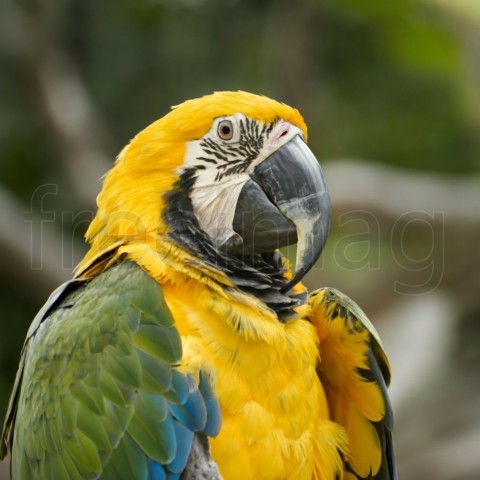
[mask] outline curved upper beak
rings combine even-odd
[[[302,278],[313,265],[320,255],[325,244],[329,230],[331,205],[325,181],[316,158],[298,134],[258,165],[251,175],[251,179],[245,184],[238,199],[233,222],[233,228],[243,241],[228,249],[234,253],[249,254],[267,252],[297,242],[297,253],[294,277],[282,290],[286,292]]]

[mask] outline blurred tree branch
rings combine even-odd
[[[408,171],[360,160],[340,160],[327,163],[324,169],[333,203],[339,206],[347,204],[384,214],[394,218],[409,212],[443,213],[446,221],[459,222],[472,222],[480,225],[480,175],[464,177],[444,176],[436,174]]]
[[[28,212],[28,218],[26,218],[27,208],[0,185],[0,261],[2,265],[1,274],[11,283],[21,285],[23,289],[36,296],[40,301],[45,299],[53,289],[71,276],[71,270],[64,267],[63,256],[68,245],[68,254],[74,241],[73,250],[78,261],[81,253],[85,248],[78,242],[71,238],[66,241],[59,232],[59,229],[47,223],[40,213]]]

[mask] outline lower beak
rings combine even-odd
[[[291,140],[258,165],[241,191],[237,204],[232,228],[239,234],[243,241],[230,249],[234,253],[253,254],[267,252],[297,242],[297,253],[294,277],[282,290],[286,292],[303,278],[319,257],[326,242],[330,223],[330,201],[325,181],[316,158],[298,134]]]

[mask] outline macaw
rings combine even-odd
[[[320,480],[397,479],[391,438],[392,412],[387,391],[391,371],[378,334],[358,305],[334,288],[322,288],[309,293],[300,281],[320,256],[328,234],[331,204],[320,166],[306,143],[308,130],[299,111],[269,98],[244,92],[219,92],[183,103],[142,131],[121,151],[97,198],[98,210],[85,235],[91,248],[78,266],[73,279],[57,289],[37,315],[28,331],[5,421],[0,453],[2,458],[11,452],[12,480],[102,479],[129,480],[186,479],[316,479]],[[278,249],[297,242],[296,266],[292,267]]]

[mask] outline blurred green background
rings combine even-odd
[[[309,142],[326,173],[335,213],[331,235],[325,254],[306,280],[309,286],[331,285],[353,296],[379,328],[394,369],[392,396],[396,414],[395,440],[401,479],[476,480],[480,477],[479,358],[480,354],[480,4],[477,0],[297,0],[138,0],[134,2],[81,0],[57,2],[0,0],[0,413],[5,410],[27,326],[52,289],[71,275],[71,270],[87,248],[81,239],[93,214],[101,177],[110,167],[118,151],[135,133],[168,111],[170,105],[217,90],[240,89],[264,94],[300,108],[309,126]],[[8,478],[6,462],[0,465],[0,479]]]

